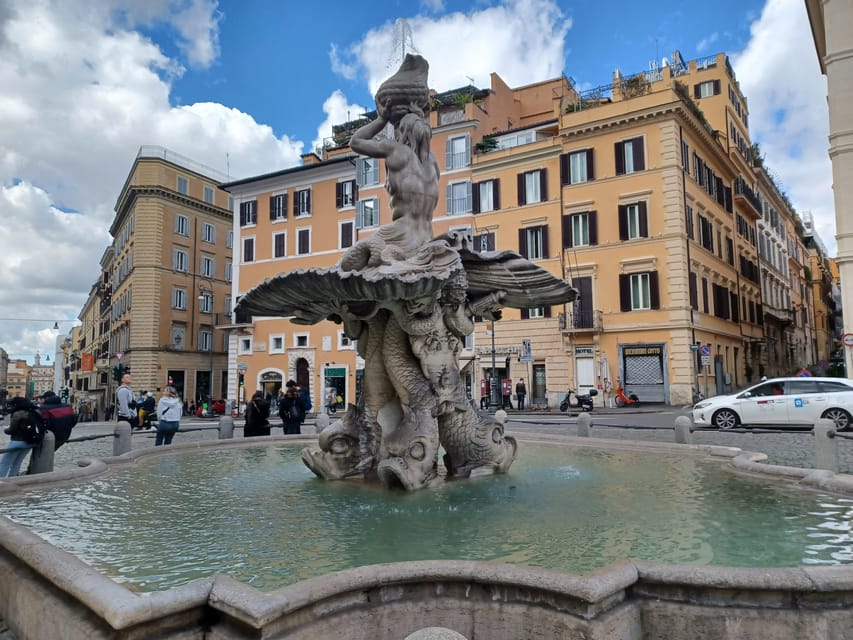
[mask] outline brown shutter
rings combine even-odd
[[[269,216],[270,220],[275,220],[275,198],[276,197],[272,196],[269,199]]]
[[[294,191],[294,197],[292,203],[293,210],[292,213],[295,218],[298,214],[298,207],[299,195],[299,191]]]
[[[628,230],[627,209],[627,205],[618,205],[618,218],[619,236],[620,240],[624,241],[628,239]]]
[[[340,210],[343,206],[343,183],[339,182],[336,185],[336,207]]]
[[[307,213],[310,214],[312,210],[311,205],[311,192],[309,189],[307,192],[306,202],[307,206]]]
[[[494,209],[496,210],[500,210],[500,179],[492,179],[493,187],[493,193],[492,193]]]
[[[625,174],[624,151],[624,142],[616,142],[615,147],[616,175],[621,175]]]
[[[544,312],[544,317],[548,318],[552,317],[551,305],[548,306],[545,306],[543,310]]]
[[[713,81],[714,96],[715,95],[719,95],[721,92],[721,84],[719,79]]]
[[[542,233],[542,258],[550,258],[548,236],[548,227],[544,225],[541,227]]]
[[[594,168],[594,150],[590,149],[586,151],[587,157],[587,178],[589,182],[595,179]]]
[[[572,226],[572,217],[569,215],[563,215],[561,218],[561,228],[562,244],[563,248],[569,248],[573,247]]]
[[[540,202],[547,202],[548,198],[547,191],[547,169],[540,169],[540,193],[541,195]]]
[[[641,171],[645,170],[644,159],[644,139],[640,137],[634,139],[632,147],[633,151],[634,171]]]
[[[589,241],[590,245],[598,245],[597,214],[595,210],[588,212],[589,230]]]
[[[695,99],[699,99],[701,98],[701,94],[700,83],[699,85],[698,83],[694,85],[694,97]]]
[[[647,208],[647,203],[643,201],[639,203],[639,230],[640,236],[645,237],[649,237],[648,223]]]
[[[240,206],[240,226],[246,226],[246,213],[244,208],[242,204]]]
[[[523,172],[518,175],[518,205],[522,206],[526,204],[525,176]]]
[[[620,310],[624,312],[631,310],[630,289],[630,276],[627,274],[620,274],[619,276]]]
[[[477,182],[472,184],[472,213],[480,213],[480,187],[481,183]]]
[[[698,310],[698,298],[697,281],[697,277],[695,272],[689,272],[689,296],[690,304],[692,309]]]
[[[523,307],[520,311],[521,315],[521,319],[529,319],[529,309]]]
[[[526,229],[523,228],[518,230],[519,248],[519,252],[523,257],[528,258],[528,254],[527,239]]]
[[[570,184],[570,178],[569,155],[567,154],[560,154],[560,174],[561,184],[564,185]]]
[[[660,309],[659,275],[657,271],[649,272],[650,305],[652,309]]]

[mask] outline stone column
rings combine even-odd
[[[117,422],[114,431],[114,440],[113,455],[117,456],[129,452],[132,447],[131,443],[132,433],[131,427],[129,422],[122,420]]]
[[[31,458],[29,468],[29,474],[51,473],[54,469],[55,437],[51,431],[46,431],[43,439],[41,445],[35,446],[32,450]]]
[[[815,422],[814,429],[815,451],[815,468],[828,470],[838,474],[839,469],[838,454],[838,449],[834,438],[835,430],[835,426],[834,422],[828,419],[820,419]]]

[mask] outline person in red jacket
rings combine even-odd
[[[39,409],[42,416],[46,422],[46,428],[54,433],[55,441],[54,450],[57,450],[68,441],[72,430],[77,423],[77,417],[72,407],[62,402],[61,398],[52,391],[46,391],[43,396],[43,401]]]

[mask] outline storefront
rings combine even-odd
[[[666,344],[631,344],[619,346],[619,376],[624,388],[626,395],[636,394],[641,402],[663,403],[667,402],[665,361],[666,353]]]

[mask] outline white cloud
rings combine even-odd
[[[700,53],[704,52],[714,43],[719,39],[719,33],[715,32],[704,38],[696,45],[696,51]]]
[[[115,202],[140,145],[161,145],[226,173],[228,156],[231,176],[236,178],[270,171],[298,163],[303,144],[284,136],[277,138],[272,129],[238,110],[207,102],[173,108],[170,102],[171,80],[184,72],[184,65],[209,66],[218,54],[218,26],[220,17],[212,0],[16,0],[4,2],[0,15],[0,202],[0,270],[4,275],[4,286],[0,292],[1,317],[44,318],[47,325],[0,320],[0,345],[12,354],[54,351],[52,320],[74,320],[99,274],[99,259],[110,242],[108,230]],[[185,59],[169,58],[158,46],[131,27],[142,25],[167,25]]]
[[[760,16],[751,26],[751,40],[744,51],[732,57],[732,62],[743,91],[748,98],[750,130],[753,141],[759,143],[768,167],[780,180],[784,189],[798,212],[812,211],[816,228],[831,256],[836,252],[834,208],[831,165],[828,156],[828,122],[826,78],[821,75],[804,4],[785,0],[768,0]]]
[[[323,105],[323,111],[327,116],[324,122],[318,127],[317,136],[312,144],[312,149],[321,148],[325,140],[332,136],[332,126],[340,124],[360,118],[363,113],[372,109],[367,109],[357,104],[349,104],[346,97],[340,90],[335,90],[326,100]]]
[[[496,72],[511,86],[522,85],[561,75],[564,63],[564,44],[571,24],[553,0],[505,0],[497,5],[465,14],[457,12],[438,17],[419,16],[408,19],[415,49],[430,61],[430,86],[440,92],[470,83],[469,76],[477,86],[489,87],[491,72]],[[347,68],[356,66],[364,70],[370,90],[373,94],[383,80],[394,72],[400,64],[398,23],[389,22],[368,32],[361,41],[351,46],[346,53],[352,61],[345,63]]]

